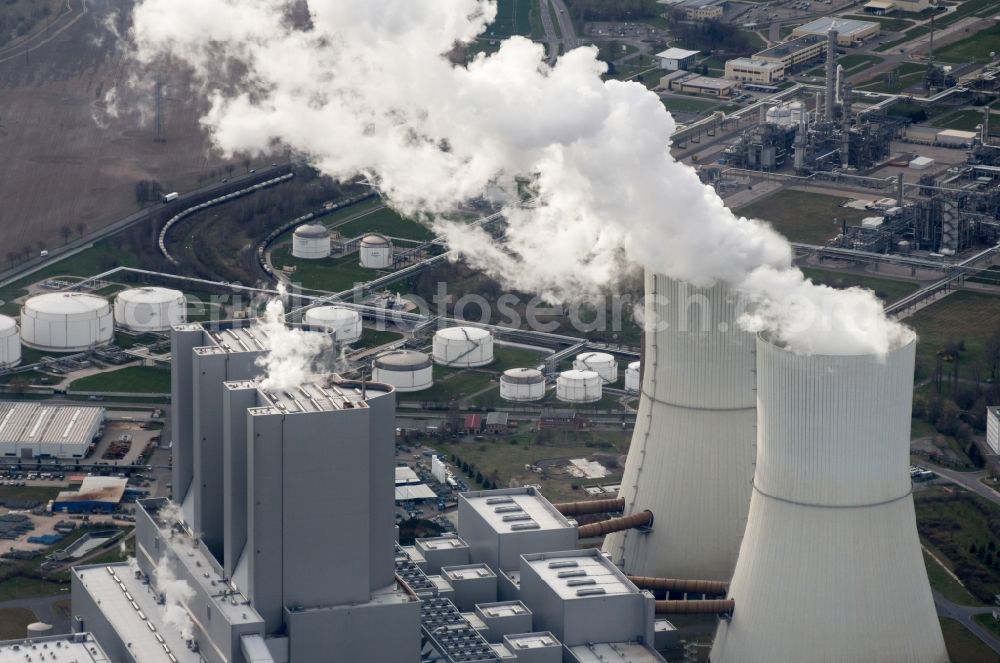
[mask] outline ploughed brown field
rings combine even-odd
[[[185,191],[229,175],[220,156],[207,153],[207,141],[197,122],[199,114],[181,74],[168,71],[161,73],[164,142],[156,142],[153,118],[154,96],[151,91],[122,90],[119,118],[110,118],[101,112],[106,93],[128,77],[121,52],[104,24],[110,15],[126,15],[131,0],[70,0],[65,0],[61,11],[23,37],[0,46],[0,268],[7,268],[6,254],[29,246],[34,254],[41,247],[63,244],[62,228],[69,225],[75,237],[81,221],[89,232],[138,210],[135,183],[141,180],[158,180],[166,191]]]

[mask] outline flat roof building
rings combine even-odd
[[[726,61],[724,78],[731,80],[771,85],[783,79],[785,75],[785,66],[782,62],[749,58],[737,58]]]
[[[660,68],[670,71],[675,71],[679,69],[685,69],[694,59],[699,53],[699,51],[672,47],[656,54]]]
[[[50,663],[111,663],[110,659],[92,634],[84,632],[75,634],[34,637],[30,639],[17,639],[0,642],[0,663],[23,663],[36,659]]]
[[[116,477],[89,476],[84,478],[77,491],[61,491],[53,502],[52,507],[52,512],[87,513],[98,511],[108,512],[116,510],[123,500],[127,486],[127,479]]]
[[[804,35],[771,47],[755,54],[752,59],[757,60],[764,60],[782,63],[786,70],[824,55],[826,46],[826,37],[817,35]]]
[[[723,0],[683,0],[672,7],[675,9],[683,11],[687,20],[700,21],[719,19],[723,16],[726,2]]]
[[[0,453],[7,457],[30,458],[46,457],[65,458],[84,458],[90,446],[99,435],[105,420],[105,408],[56,405],[46,403],[20,402],[0,402]]]
[[[825,16],[795,28],[792,33],[793,38],[808,35],[814,35],[825,38],[832,28],[837,31],[837,44],[843,46],[853,46],[879,34],[881,25],[877,22],[849,19],[838,17]]]
[[[691,76],[693,77],[679,79],[673,84],[673,88],[683,92],[721,97],[729,97],[739,89],[739,83],[735,81],[719,78],[715,78],[704,76]]]

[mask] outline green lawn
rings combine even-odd
[[[354,253],[341,258],[329,258],[318,260],[301,259],[290,256],[290,245],[284,245],[271,250],[272,262],[277,270],[285,266],[296,266],[296,271],[289,275],[292,281],[305,288],[327,292],[338,292],[352,288],[356,283],[369,281],[376,277],[376,271],[360,267],[358,254]]]
[[[0,499],[7,500],[33,500],[44,503],[55,498],[62,489],[58,487],[40,486],[0,486]]]
[[[823,244],[839,232],[843,221],[849,224],[856,224],[869,214],[862,210],[840,207],[848,198],[787,189],[735,210],[737,214],[768,221],[778,231],[793,241],[811,244]]]
[[[69,593],[70,586],[68,582],[64,583],[52,582],[30,577],[18,575],[0,581],[0,601],[7,601],[17,599],[56,595],[57,594]]]
[[[909,29],[898,39],[883,45],[878,46],[874,50],[878,52],[884,52],[892,50],[898,46],[930,32],[929,26],[925,25],[921,25]]]
[[[894,302],[919,289],[918,285],[911,282],[892,279],[874,277],[809,268],[803,268],[803,272],[814,282],[838,288],[847,288],[857,286],[873,290],[878,297],[888,303]]]
[[[533,367],[544,362],[544,356],[534,351],[514,347],[494,345],[494,362],[488,366],[489,369],[498,373],[498,374],[511,368],[526,367]]]
[[[937,117],[932,123],[933,126],[944,128],[968,131],[972,131],[976,129],[977,125],[981,124],[984,116],[983,111],[979,110],[962,110],[946,115]],[[1000,123],[1000,114],[991,113],[990,122],[992,127],[996,123]]]
[[[951,62],[963,62],[974,61],[984,63],[990,61],[989,54],[998,50],[1000,43],[1000,22],[969,37],[940,48],[935,48],[935,57],[941,60]]]
[[[614,477],[592,480],[551,478],[526,470],[525,466],[549,459],[587,457],[595,453],[612,455],[626,453],[631,436],[630,432],[612,431],[528,431],[500,436],[486,436],[486,441],[469,441],[435,440],[432,445],[447,458],[454,454],[461,460],[471,464],[487,478],[495,479],[500,486],[531,484],[541,484],[543,493],[551,500],[586,499],[586,494],[578,486],[613,483],[618,480]]]
[[[343,237],[352,238],[368,232],[378,232],[393,237],[417,240],[433,239],[434,235],[427,227],[415,221],[401,217],[394,211],[387,207],[383,207],[371,213],[337,227]]]
[[[958,9],[954,12],[935,21],[936,28],[943,27],[954,23],[967,16],[975,15],[982,16],[988,16],[995,13],[997,10],[996,0],[962,0],[958,5]]]
[[[696,98],[680,98],[672,96],[660,98],[662,102],[668,111],[687,112],[697,113],[698,112],[706,112],[720,105],[718,101],[708,100]]]
[[[992,632],[996,636],[1000,639],[1000,623],[990,614],[984,614],[975,616],[974,618],[977,622]]]
[[[983,603],[991,603],[994,594],[1000,592],[1000,537],[1000,507],[968,491],[934,487],[914,493],[918,531],[927,548],[950,567],[971,595]]]
[[[896,81],[888,85],[885,79],[885,74],[880,75],[871,80],[859,85],[859,89],[876,92],[897,93],[922,81],[926,70],[926,65],[908,62],[900,65],[893,70],[897,75]]]
[[[937,363],[937,353],[950,343],[964,341],[965,349],[959,356],[959,372],[962,377],[973,379],[983,379],[988,371],[982,366],[985,343],[994,330],[1000,327],[1000,298],[988,294],[963,291],[953,293],[921,310],[905,321],[918,332],[917,360],[927,372],[932,371]]]
[[[882,62],[883,58],[871,55],[853,54],[839,58],[838,63],[843,66],[846,73],[850,74],[865,68],[874,64]],[[825,75],[825,65],[821,65],[805,73],[807,76],[821,76]]]
[[[165,394],[171,391],[170,371],[166,369],[140,366],[133,366],[97,374],[81,378],[71,383],[69,389],[75,391],[87,391],[116,393],[148,393]]]
[[[931,587],[942,594],[945,598],[959,605],[978,606],[983,604],[974,597],[953,577],[925,550],[923,554],[926,569]]]
[[[416,392],[398,394],[398,399],[425,402],[437,402],[444,403],[469,397],[473,394],[489,386],[496,377],[490,373],[471,370],[451,369],[435,365],[433,369],[434,385],[428,389]]]
[[[533,7],[538,4],[536,0],[498,0],[497,7],[497,15],[493,24],[487,27],[486,32],[487,36],[503,39],[514,35],[530,35],[532,31],[531,18]]]
[[[940,618],[941,625],[947,649],[951,660],[957,663],[961,662],[978,663],[994,663],[1000,660],[1000,656],[998,656],[985,644],[958,622],[948,618]]]
[[[401,334],[393,331],[364,328],[362,334],[359,345],[366,347],[376,347],[399,340],[404,336]]]

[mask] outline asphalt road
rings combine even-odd
[[[938,467],[939,466],[929,466],[933,471],[943,479],[967,489],[1000,506],[1000,493],[981,482],[980,479],[985,478],[985,471],[969,472],[959,472]]]
[[[959,605],[948,600],[936,591],[932,591],[936,608],[939,616],[956,620],[976,636],[996,653],[1000,655],[1000,641],[993,633],[976,622],[974,617],[981,614],[990,614],[994,608],[988,607],[972,607]]]
[[[574,27],[564,0],[551,0],[555,9],[556,19],[559,24],[564,51],[568,51],[573,49],[580,45]]]

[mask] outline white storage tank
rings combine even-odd
[[[533,368],[513,368],[504,372],[500,379],[500,394],[503,399],[510,401],[536,401],[542,399],[545,395],[545,378],[541,371]]]
[[[359,249],[361,266],[370,269],[383,269],[391,267],[393,262],[393,246],[391,241],[385,236],[378,234],[369,234],[361,239]]]
[[[596,371],[574,369],[562,372],[557,379],[556,392],[558,400],[573,403],[589,403],[599,401],[602,396],[602,379]]]
[[[362,319],[360,314],[356,311],[348,308],[336,306],[322,306],[306,310],[304,322],[310,326],[319,327],[333,332],[336,342],[348,344],[355,342],[362,336]]]
[[[183,293],[177,290],[157,287],[145,287],[121,291],[115,298],[114,311],[115,321],[118,326],[139,332],[160,332],[170,330],[173,325],[186,323],[186,299]]]
[[[440,330],[433,337],[433,356],[435,363],[446,366],[459,367],[475,367],[482,366],[492,363],[494,356],[492,335],[488,330],[472,327],[453,327]]]
[[[13,367],[19,364],[21,360],[21,348],[17,325],[14,319],[7,316],[0,315],[0,370]]]
[[[636,393],[640,392],[641,382],[640,378],[641,374],[641,362],[636,361],[630,363],[627,367],[625,374],[625,390],[631,393]]]
[[[580,371],[593,371],[597,373],[605,384],[612,384],[618,381],[618,365],[614,356],[610,354],[598,352],[587,352],[578,354],[573,364],[573,368]]]
[[[292,257],[307,259],[321,259],[329,257],[331,253],[331,236],[329,230],[321,224],[305,224],[296,228],[293,234],[292,247]]]
[[[397,350],[381,354],[373,360],[372,380],[376,382],[392,385],[398,392],[413,392],[423,390],[433,386],[433,366],[431,360],[425,353],[409,350]]]
[[[21,338],[24,345],[37,349],[61,352],[80,351],[111,341],[114,331],[114,325],[112,308],[108,301],[98,296],[84,293],[57,292],[39,295],[28,299],[23,305],[21,311]]]

